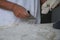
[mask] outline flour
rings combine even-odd
[[[53,25],[49,24],[45,25],[47,24],[29,24],[25,22],[22,23],[17,24],[19,25],[9,27],[4,29],[5,30],[0,30],[0,39],[3,40],[52,40],[54,38],[55,34],[53,28],[51,26]]]

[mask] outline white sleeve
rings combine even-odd
[[[50,4],[50,8],[53,9],[60,3],[60,0],[53,0]]]
[[[41,14],[42,13],[43,14],[47,14],[49,12],[50,6],[49,8],[50,4],[50,3],[51,2],[47,1],[42,5],[41,9],[42,8]],[[48,7],[48,5],[49,5],[49,6]]]
[[[42,14],[46,14],[50,11],[48,10],[52,11],[52,9],[54,9],[60,2],[60,0],[47,0],[42,6]]]

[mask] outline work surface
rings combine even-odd
[[[55,36],[56,36],[54,29],[52,28],[52,24],[31,24],[23,23],[19,23],[21,24],[16,24],[13,26],[8,26],[2,27],[4,26],[0,27],[0,40],[53,40],[55,38],[56,40]]]

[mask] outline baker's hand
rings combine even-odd
[[[17,5],[16,4],[13,8],[13,11],[16,17],[21,18],[28,18],[29,16],[29,15],[25,8],[21,6]]]

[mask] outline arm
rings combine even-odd
[[[56,6],[57,8],[57,6],[60,2],[60,0],[57,0],[53,1],[50,5],[50,9],[51,7],[50,11],[51,10],[55,8]]]
[[[13,11],[15,15],[16,16],[21,18],[25,18],[29,16],[29,15],[24,7],[18,5],[11,2],[5,0],[3,1],[0,0],[0,8],[1,8]]]
[[[10,2],[8,2],[5,0],[2,1],[0,0],[0,8],[11,10],[13,10],[13,6],[16,5]]]

